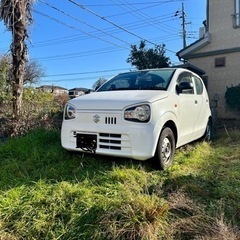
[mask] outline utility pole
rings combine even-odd
[[[179,16],[181,17],[178,17],[182,19],[182,28],[183,44],[183,48],[187,47],[186,46],[186,30],[185,26],[188,24],[191,24],[191,22],[186,23],[186,18],[185,18],[186,16],[184,8],[184,3],[182,3],[182,10],[180,11],[176,11],[174,17]]]
[[[182,17],[181,15],[182,20],[182,24],[183,38],[183,48],[187,47],[186,46],[186,31],[185,27],[186,23],[185,18],[184,3],[182,3]]]
[[[187,35],[185,26],[188,24],[191,24],[191,22],[186,22],[186,18],[185,18],[186,16],[184,8],[184,3],[182,3],[182,10],[180,11],[176,11],[174,17],[180,16],[179,18],[183,19],[182,20],[182,28],[183,44],[183,48],[186,48],[186,35]]]

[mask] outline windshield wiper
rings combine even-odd
[[[110,89],[107,91],[118,91],[121,90],[119,91],[126,90],[135,90],[131,88],[117,88],[115,89]]]
[[[150,90],[166,90],[166,88],[164,87],[159,87],[155,86],[157,87],[151,87]]]

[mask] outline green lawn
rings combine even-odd
[[[186,146],[177,150],[173,166],[165,171],[154,171],[150,161],[143,162],[82,154],[73,154],[66,151],[60,146],[60,132],[53,130],[35,130],[22,137],[12,139],[0,144],[0,240],[45,239],[87,240],[94,239],[110,240],[117,239],[155,240],[160,239],[172,240],[197,239],[205,240],[212,239],[240,239],[240,131],[220,131],[212,143],[198,142]]]

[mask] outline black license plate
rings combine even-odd
[[[95,152],[95,151],[97,147],[97,135],[95,134],[77,134],[76,137],[76,148],[80,148],[85,151],[91,152]]]

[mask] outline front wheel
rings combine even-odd
[[[159,138],[157,147],[155,155],[155,162],[157,166],[155,166],[159,169],[163,170],[170,166],[172,164],[175,151],[175,140],[174,135],[171,129],[167,127],[162,130],[162,131]]]

